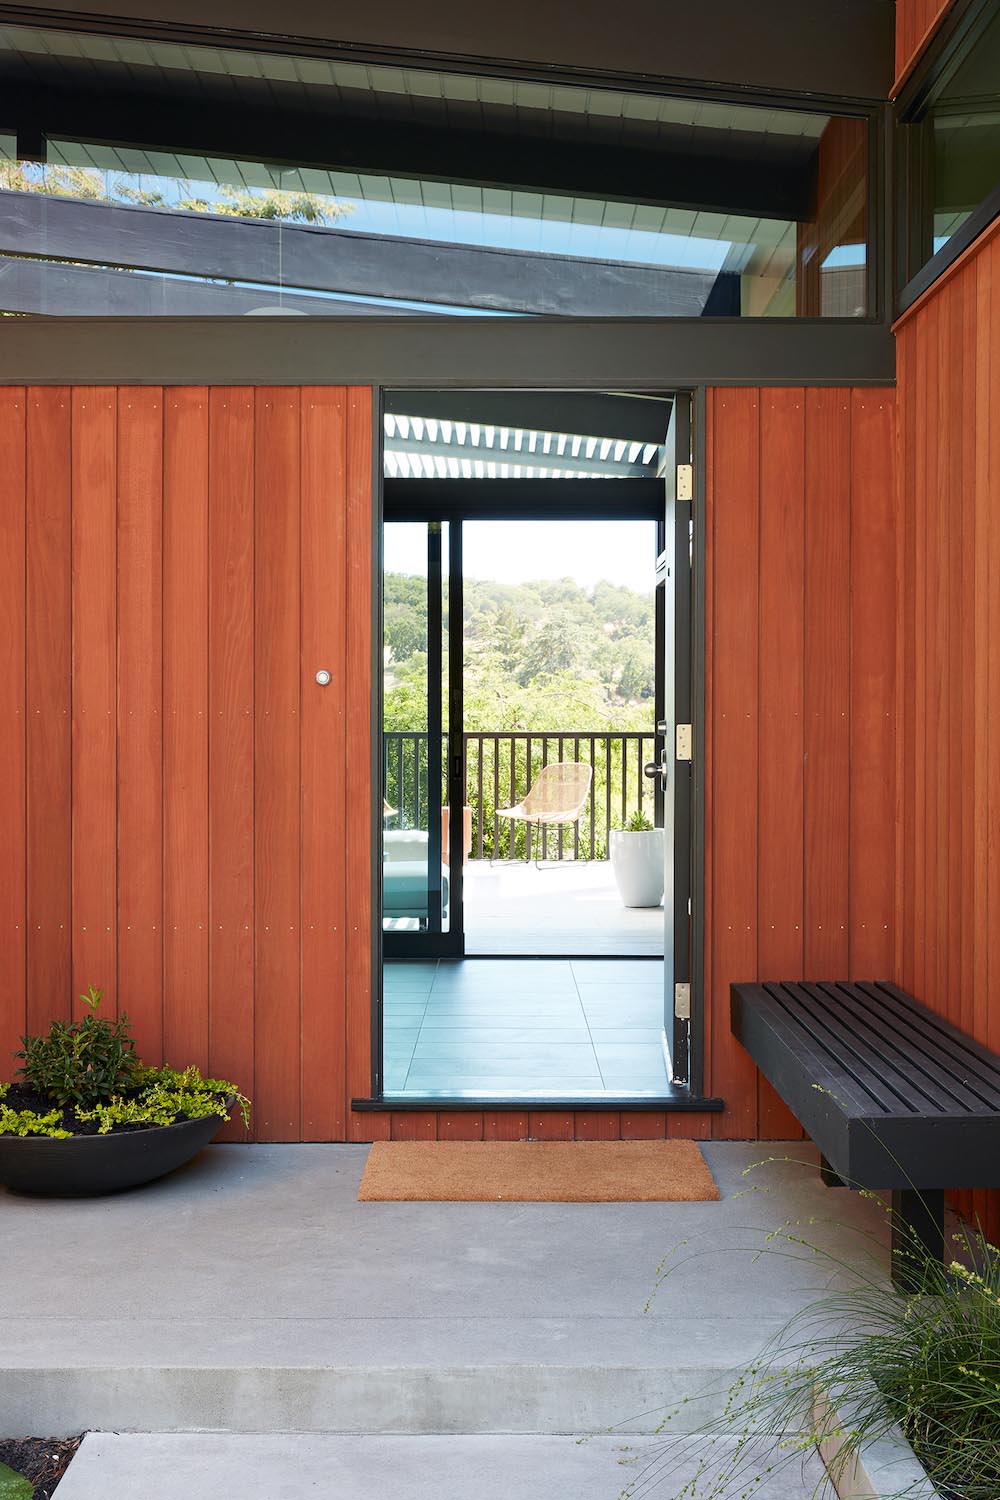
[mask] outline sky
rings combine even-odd
[[[463,529],[463,569],[466,578],[515,584],[540,579],[556,579],[568,576],[588,588],[603,580],[644,592],[654,590],[655,525],[651,522],[516,521],[465,522]],[[425,529],[419,525],[391,523],[385,527],[384,562],[386,572],[424,573],[426,553]]]

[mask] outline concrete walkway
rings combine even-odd
[[[93,1435],[88,1436],[58,1490],[58,1500],[218,1500],[229,1495],[244,1500],[305,1500],[308,1496],[333,1500],[507,1500],[617,1500],[625,1486],[634,1481],[651,1500],[669,1500],[693,1473],[703,1448],[688,1438],[667,1483],[653,1483],[664,1447],[663,1439],[597,1437],[582,1443],[568,1437],[378,1437],[185,1435]],[[824,1472],[816,1454],[788,1465],[754,1492],[755,1500],[816,1500],[833,1494],[827,1487],[816,1491]]]
[[[347,1146],[214,1146],[186,1170],[138,1192],[90,1201],[39,1201],[0,1193],[4,1273],[0,1281],[0,1433],[105,1431],[369,1434],[603,1433],[616,1424],[651,1433],[666,1407],[711,1385],[721,1391],[729,1374],[823,1286],[828,1271],[816,1259],[756,1258],[766,1232],[790,1218],[810,1221],[806,1233],[854,1259],[865,1247],[849,1227],[880,1229],[878,1211],[852,1194],[822,1188],[815,1167],[776,1162],[745,1180],[743,1169],[765,1155],[816,1159],[811,1148],[708,1143],[705,1149],[724,1201],[694,1204],[357,1204],[355,1196],[367,1148]],[[674,1249],[678,1266],[646,1312],[660,1259]],[[687,1430],[697,1430],[719,1402],[685,1407]]]

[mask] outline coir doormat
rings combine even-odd
[[[372,1146],[357,1196],[360,1201],[684,1202],[719,1200],[718,1189],[698,1144],[683,1140],[637,1140],[633,1141],[423,1142],[379,1142]]]

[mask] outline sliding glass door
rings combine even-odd
[[[383,801],[382,876],[384,951],[387,957],[454,956],[462,954],[461,889],[461,845],[458,859],[453,858],[449,786],[461,777],[461,683],[457,683],[457,698],[450,690],[455,664],[449,642],[450,619],[460,607],[459,527],[443,521],[386,519],[383,536]]]

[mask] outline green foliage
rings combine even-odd
[[[23,1137],[35,1135],[59,1139],[68,1138],[72,1133],[62,1128],[62,1111],[57,1109],[42,1115],[30,1110],[16,1111],[0,1102],[0,1136],[5,1135]]]
[[[746,1500],[802,1454],[833,1438],[838,1452],[826,1460],[833,1480],[850,1474],[860,1449],[900,1426],[939,1494],[951,1500],[995,1500],[1000,1493],[1000,1251],[977,1230],[965,1229],[954,1236],[955,1258],[946,1266],[929,1253],[903,1224],[898,1224],[902,1247],[897,1253],[915,1290],[910,1296],[897,1293],[885,1278],[881,1235],[860,1232],[863,1254],[857,1260],[840,1258],[802,1233],[798,1221],[769,1232],[760,1252],[819,1266],[831,1290],[794,1317],[729,1389],[722,1418],[706,1420],[698,1471],[679,1490],[669,1485],[677,1464],[689,1460],[691,1439],[669,1439],[639,1480],[624,1490],[624,1497],[645,1495],[663,1481],[672,1500]],[[873,1193],[861,1191],[891,1218],[893,1212]],[[907,1489],[886,1491],[886,1500],[905,1500]],[[737,1439],[721,1453],[716,1439]],[[705,1391],[704,1397],[717,1401],[719,1392]]]
[[[90,1107],[128,1085],[136,1066],[135,1048],[127,1016],[111,1021],[96,1015],[103,994],[91,986],[87,994],[81,997],[88,1009],[81,1021],[54,1021],[47,1036],[22,1037],[23,1050],[14,1055],[24,1062],[18,1072],[31,1086],[64,1107]]]
[[[654,691],[654,596],[602,581],[590,590],[567,578],[514,585],[470,579],[464,580],[465,730],[474,732],[536,728],[629,730],[650,728]],[[418,576],[388,572],[384,578],[385,730],[426,729],[426,582]]]
[[[215,1115],[225,1120],[229,1112],[228,1099],[234,1096],[245,1125],[249,1127],[249,1100],[232,1084],[223,1080],[202,1078],[198,1069],[192,1065],[181,1073],[168,1068],[156,1069],[136,1066],[131,1076],[129,1097],[115,1094],[89,1108],[77,1106],[73,1112],[80,1123],[98,1123],[98,1134],[107,1134],[121,1127],[146,1128],[172,1125],[182,1119],[199,1119]],[[73,1133],[63,1128],[63,1110],[58,1108],[43,1115],[31,1110],[16,1111],[2,1103],[9,1086],[0,1086],[0,1135],[41,1135],[59,1139],[68,1137]]]
[[[640,810],[633,811],[624,824],[624,831],[631,832],[640,832],[651,831],[654,826],[651,820]]]
[[[351,208],[332,199],[306,193],[281,190],[238,189],[221,185],[210,197],[185,195],[173,203],[160,202],[165,206],[185,211],[240,217],[249,217],[287,222],[303,222],[323,225],[332,222]]]
[[[0,1500],[32,1500],[34,1493],[34,1485],[22,1475],[5,1465],[0,1463]]]
[[[3,1103],[11,1085],[0,1085],[0,1135],[42,1135],[63,1139],[74,1133],[66,1128],[65,1111],[71,1110],[80,1124],[97,1122],[100,1135],[118,1128],[168,1126],[181,1120],[228,1116],[230,1097],[238,1104],[245,1127],[249,1127],[250,1102],[232,1082],[202,1076],[194,1065],[183,1070],[143,1067],[136,1057],[126,1016],[113,1023],[96,1016],[102,993],[92,987],[83,998],[89,1012],[78,1022],[54,1022],[47,1037],[23,1037],[24,1051],[16,1054],[25,1064],[19,1071],[31,1088],[60,1106],[46,1113],[14,1109]]]
[[[354,206],[323,195],[272,188],[247,189],[222,184],[212,189],[208,195],[195,193],[190,181],[176,180],[177,196],[169,197],[160,190],[143,188],[141,176],[97,169],[52,164],[40,165],[1,161],[0,166],[0,191],[36,192],[51,196],[209,214],[320,224],[330,224]]]
[[[228,1113],[222,1101],[229,1097],[234,1098],[246,1128],[250,1125],[250,1101],[232,1082],[213,1078],[203,1078],[196,1066],[191,1065],[181,1072],[168,1068],[141,1068],[133,1081],[141,1088],[153,1107],[160,1107],[162,1101],[169,1101],[176,1105],[174,1112],[190,1118],[200,1118],[216,1112],[224,1116]],[[207,1106],[213,1100],[217,1107],[213,1109]]]
[[[554,730],[566,732],[562,751],[557,737],[533,740],[529,762],[527,743],[516,742],[512,766],[510,742],[501,742],[498,756],[488,739],[482,746],[482,791],[477,747],[470,746],[468,785],[473,814],[473,846],[478,855],[481,828],[483,857],[520,858],[526,854],[527,827],[496,819],[495,810],[520,800],[546,759],[590,759],[588,740],[575,741],[573,731],[645,732],[652,741],[654,696],[654,596],[602,581],[590,590],[567,578],[514,585],[470,579],[464,580],[464,729],[472,734]],[[418,576],[389,572],[384,579],[385,732],[427,732],[426,580]],[[594,849],[588,808],[580,822],[580,852],[588,858],[607,858],[604,831],[609,789],[612,807],[622,812],[622,787],[626,777],[622,745],[614,742],[607,757],[603,740],[596,741],[594,761]],[[395,745],[386,765],[385,796],[399,816],[389,827],[408,827],[416,801],[427,807],[428,743],[407,741],[397,761]],[[573,853],[573,829],[546,833],[546,855]],[[627,777],[633,801],[635,768],[630,757]],[[447,695],[443,691],[442,720],[447,727]]]

